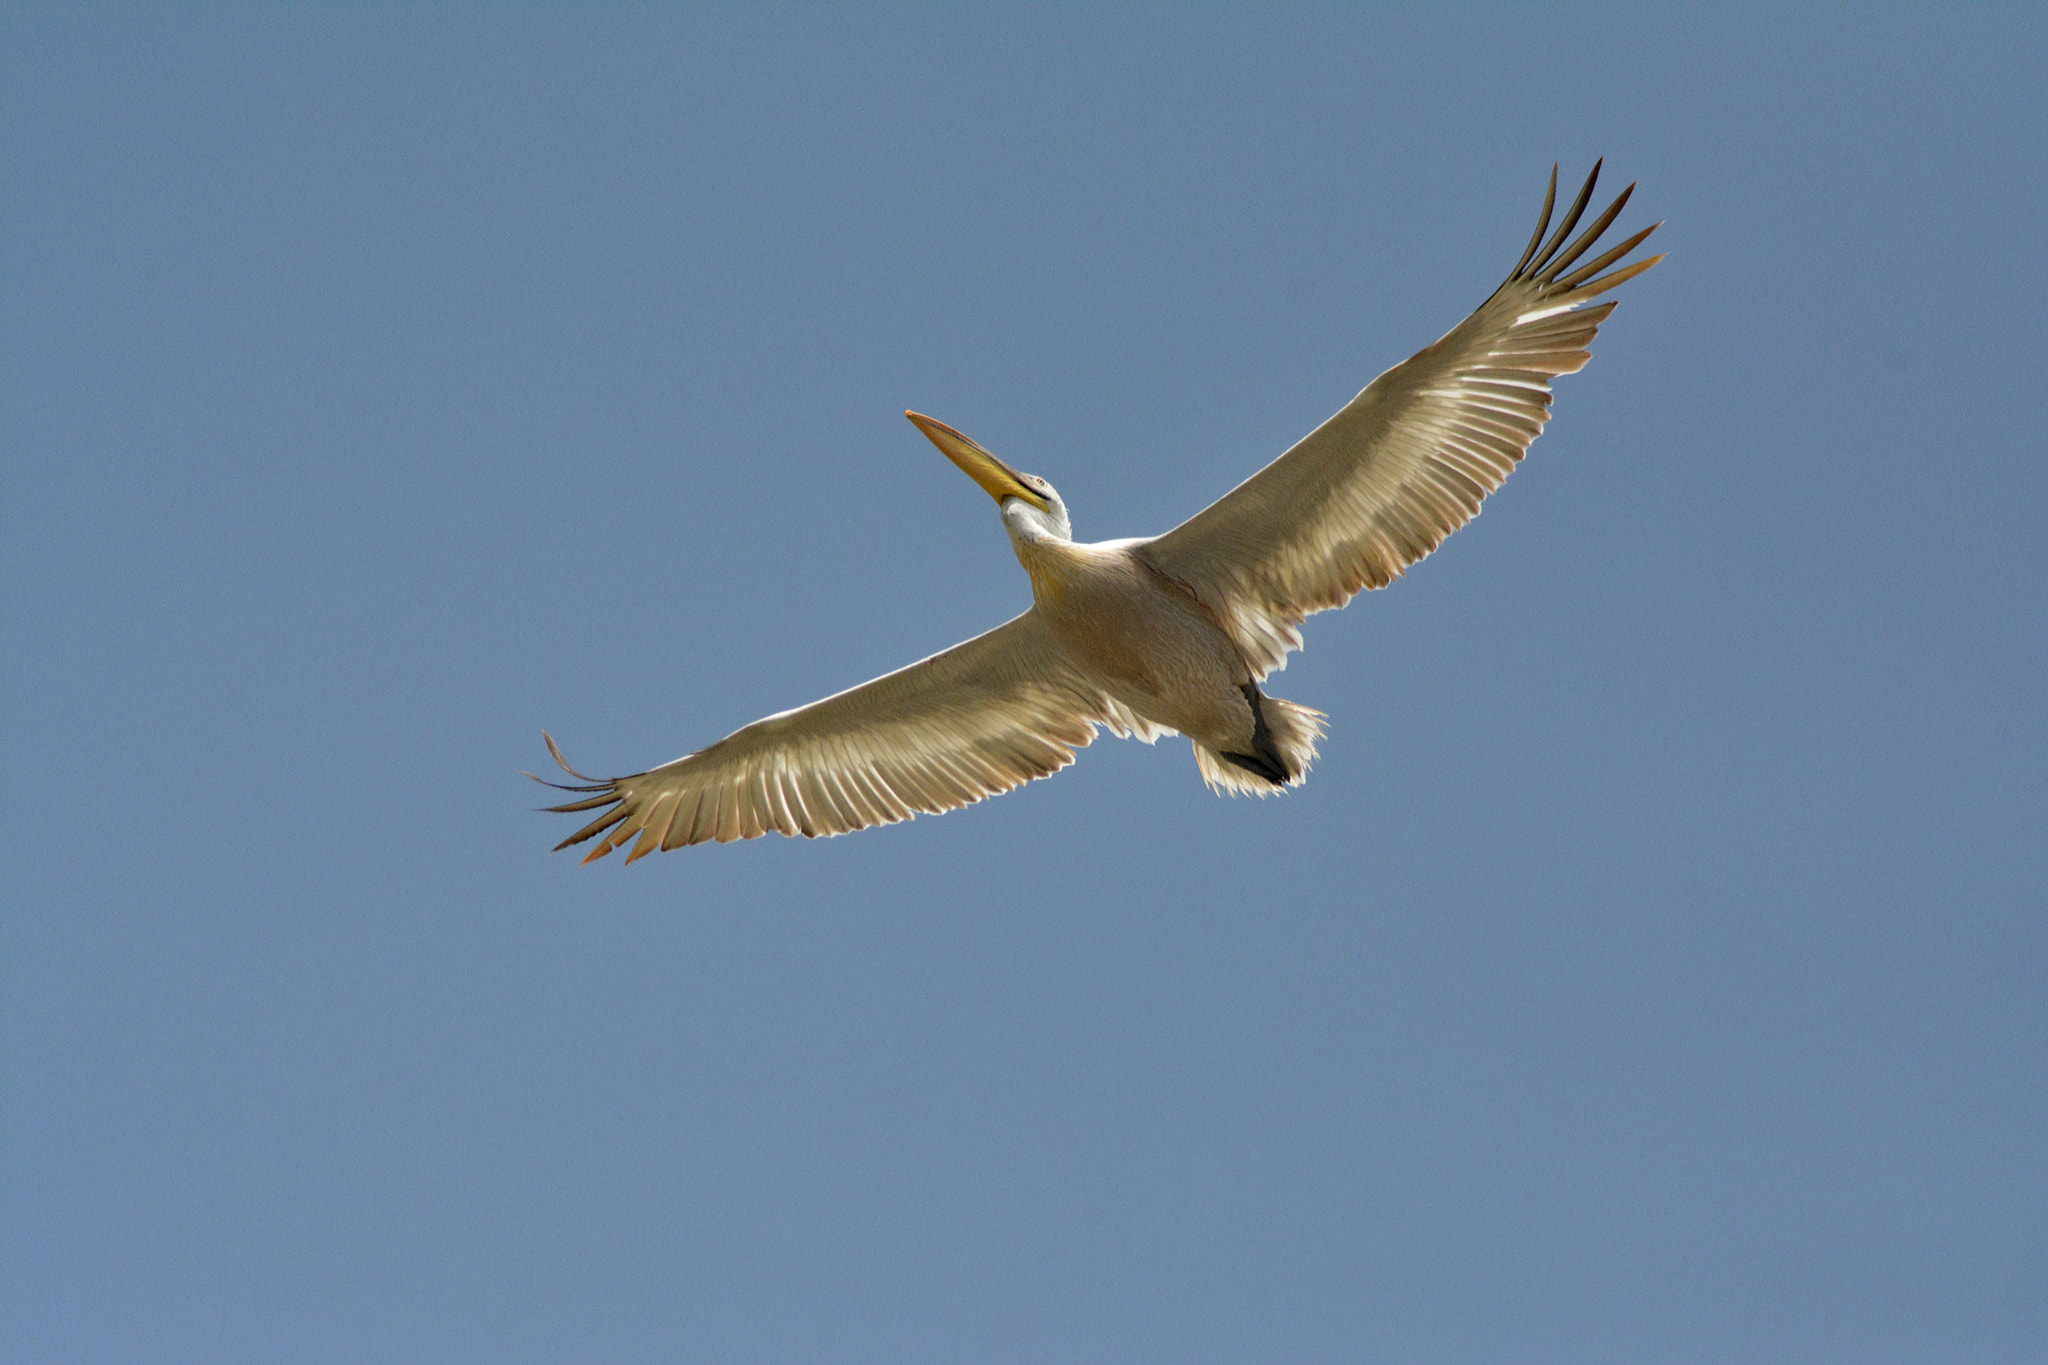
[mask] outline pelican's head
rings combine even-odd
[[[998,501],[1006,526],[1014,537],[1030,540],[1072,541],[1071,525],[1065,505],[1051,484],[1039,476],[1020,473],[950,426],[915,412],[905,414],[946,455]]]

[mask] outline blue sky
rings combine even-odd
[[[2043,476],[2048,23],[2025,7],[1909,13],[1582,10],[14,7],[0,21],[0,556],[7,742],[0,1350],[9,1360],[1853,1361],[2048,1358],[2048,982]],[[991,506],[900,415],[929,411],[1060,486],[1084,539],[1160,531],[1200,508],[1484,299],[1522,249],[1553,161],[1570,180],[1601,155],[1670,260],[1633,285],[1526,463],[1478,520],[1396,586],[1319,619],[1273,691],[1329,712],[1333,730],[1308,786],[1263,804],[1209,797],[1183,744],[1096,743],[1068,773],[966,811],[825,842],[769,840],[579,869],[527,781],[546,725],[585,770],[632,771],[986,629],[1028,600]]]

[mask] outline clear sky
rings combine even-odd
[[[0,21],[0,536],[6,759],[0,1354],[10,1361],[2010,1361],[2048,1358],[2048,552],[2040,404],[2048,382],[2048,18],[2031,5],[1886,14],[1301,8],[8,7]],[[1061,487],[1083,539],[1163,531],[1232,485],[1485,298],[1522,250],[1553,161],[1573,180],[1599,155],[1671,259],[1632,285],[1529,460],[1477,520],[1397,586],[1321,618],[1273,692],[1328,711],[1333,730],[1308,786],[1266,803],[1210,797],[1184,744],[1096,743],[1068,773],[965,811],[831,841],[765,840],[579,868],[529,782],[547,726],[586,771],[635,771],[979,632],[1028,600],[992,505],[900,416],[929,411]]]

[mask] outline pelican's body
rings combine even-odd
[[[1005,517],[1017,556],[1031,580],[1035,610],[1067,660],[1099,689],[1151,729],[1132,728],[1149,737],[1174,731],[1194,742],[1208,780],[1235,789],[1264,791],[1298,780],[1314,756],[1313,739],[1321,733],[1314,713],[1262,695],[1245,656],[1195,590],[1150,562],[1143,539],[1080,545],[1062,537],[1021,500]],[[929,419],[915,418],[939,439],[965,439]],[[1255,786],[1230,774],[1234,767],[1264,780]]]
[[[1589,200],[1599,167],[1547,242],[1556,174],[1536,232],[1509,280],[1456,330],[1379,378],[1290,451],[1179,528],[1154,538],[1076,544],[1066,506],[1046,480],[1016,471],[943,422],[907,414],[941,450],[997,500],[1011,544],[1032,585],[1033,607],[999,628],[857,688],[749,725],[706,749],[647,772],[567,789],[590,795],[553,810],[603,812],[560,846],[603,835],[588,857],[598,858],[638,836],[630,861],[656,849],[763,834],[835,834],[967,804],[1064,767],[1099,727],[1149,741],[1175,731],[1191,739],[1203,778],[1216,790],[1264,795],[1301,782],[1315,757],[1321,713],[1262,693],[1259,685],[1299,644],[1304,617],[1390,582],[1472,516],[1512,469],[1548,419],[1551,377],[1582,368],[1596,330],[1615,305],[1589,301],[1657,263],[1656,256],[1601,275],[1655,230],[1648,228],[1568,274],[1628,201],[1627,190],[1581,236],[1563,246]]]

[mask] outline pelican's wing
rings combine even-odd
[[[644,773],[562,789],[593,794],[551,810],[604,812],[557,848],[605,835],[584,861],[603,856],[639,835],[629,861],[660,848],[755,837],[767,833],[833,835],[963,806],[1059,770],[1102,724],[1120,733],[1144,732],[1143,724],[1093,687],[1067,662],[1034,608],[998,628],[908,667],[806,706],[758,720],[705,749]],[[549,738],[557,763],[570,770]]]
[[[1546,242],[1556,189],[1555,170],[1537,230],[1514,273],[1476,312],[1435,344],[1382,375],[1295,447],[1184,524],[1137,549],[1157,567],[1192,587],[1222,620],[1261,677],[1301,644],[1298,625],[1310,613],[1342,606],[1363,588],[1385,586],[1480,511],[1481,500],[1504,481],[1548,419],[1552,377],[1582,369],[1597,329],[1615,304],[1584,305],[1655,264],[1661,255],[1608,271],[1655,229],[1645,229],[1583,266],[1571,267],[1593,246],[1629,198],[1633,184],[1581,235],[1559,250],[1585,209],[1598,174],[1598,163],[1573,207]]]

